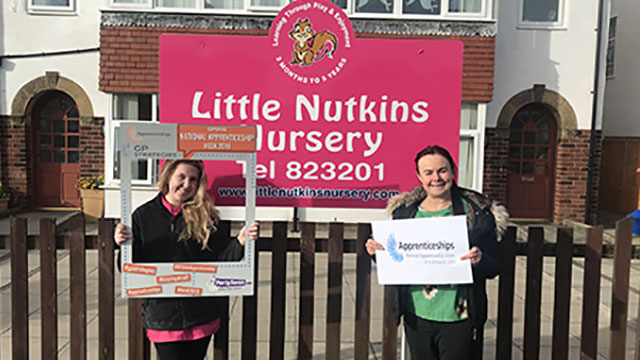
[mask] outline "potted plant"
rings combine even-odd
[[[8,208],[8,206],[10,198],[10,194],[3,186],[1,181],[0,183],[0,211],[9,209]]]
[[[103,174],[98,176],[88,177],[80,177],[77,182],[77,187],[80,191],[82,202],[82,207],[84,214],[96,218],[100,218],[103,216],[104,206],[104,193],[100,188],[104,183],[104,178]]]

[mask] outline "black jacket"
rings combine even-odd
[[[236,239],[224,235],[219,232],[215,232],[210,236],[207,248],[203,249],[201,245],[194,239],[190,239],[178,241],[179,236],[185,225],[182,212],[173,217],[162,203],[162,193],[136,209],[132,215],[133,255],[134,262],[173,262],[196,261],[236,261],[241,259],[244,253],[243,248]],[[219,317],[220,297],[183,297],[179,298],[147,298],[143,300],[142,309],[144,328],[159,330],[180,330],[204,324],[212,321]]]
[[[481,330],[487,318],[487,299],[485,287],[485,279],[497,276],[502,266],[502,255],[498,240],[502,232],[506,229],[508,214],[505,207],[488,199],[477,192],[458,187],[452,188],[452,199],[455,214],[466,215],[468,227],[470,247],[477,246],[482,252],[482,259],[476,266],[472,267],[474,283],[469,285],[462,285],[466,290],[470,318],[475,328]],[[407,219],[414,218],[420,204],[427,195],[422,186],[417,186],[411,192],[400,194],[390,200],[387,209],[392,215],[393,219]],[[400,286],[392,286],[391,297],[391,306],[397,322],[399,324],[401,316],[405,314],[408,296],[408,286],[398,285]],[[463,199],[469,204],[466,214],[459,199]]]

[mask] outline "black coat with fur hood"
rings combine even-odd
[[[482,252],[482,259],[477,265],[472,267],[474,283],[469,285],[462,285],[466,288],[468,302],[469,316],[475,328],[481,330],[487,318],[487,297],[485,287],[485,280],[496,276],[500,272],[502,264],[502,255],[499,241],[507,226],[508,214],[505,207],[477,192],[455,186],[452,189],[452,200],[455,214],[460,215],[465,214],[467,218],[470,248],[476,245]],[[409,219],[415,217],[419,205],[427,196],[426,192],[422,186],[417,186],[412,191],[400,194],[390,199],[387,208],[393,219]],[[398,324],[406,308],[408,286],[393,286],[391,305]],[[469,206],[465,212],[461,199],[465,200]]]

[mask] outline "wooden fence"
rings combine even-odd
[[[524,332],[524,359],[538,359],[540,347],[542,276],[543,256],[555,256],[555,284],[552,347],[553,359],[567,359],[569,348],[569,317],[572,261],[574,257],[585,257],[581,339],[581,359],[597,359],[597,347],[601,260],[604,255],[614,257],[611,323],[610,359],[624,359],[628,309],[630,259],[639,257],[640,251],[631,244],[632,221],[626,218],[616,225],[616,245],[603,245],[603,231],[601,227],[587,228],[585,244],[574,244],[572,228],[559,228],[556,243],[545,243],[542,227],[529,228],[527,243],[516,242],[516,227],[510,227],[503,240],[504,266],[499,281],[498,317],[496,359],[512,359],[515,256],[527,256],[527,268]],[[41,270],[41,339],[42,359],[56,359],[58,325],[56,279],[56,249],[70,249],[70,322],[70,350],[72,359],[87,359],[86,292],[85,249],[98,249],[99,263],[99,359],[114,359],[114,275],[114,265],[113,220],[100,219],[98,236],[85,236],[82,215],[68,220],[68,230],[57,236],[55,222],[49,218],[40,221],[40,236],[27,236],[27,220],[13,217],[10,237],[0,237],[0,249],[11,250],[12,359],[27,359],[29,354],[28,288],[27,249],[39,249]],[[286,270],[287,252],[300,252],[300,277],[298,359],[312,359],[315,253],[328,252],[328,275],[325,354],[327,359],[339,359],[341,341],[343,253],[357,253],[354,349],[353,358],[368,359],[371,301],[384,301],[383,330],[383,359],[395,359],[397,355],[397,328],[389,308],[386,290],[384,299],[371,299],[371,261],[364,251],[364,243],[370,230],[370,224],[357,224],[357,239],[344,239],[344,223],[330,223],[328,238],[315,238],[316,223],[302,223],[300,238],[287,238],[287,222],[274,222],[272,238],[259,240],[257,250],[272,252],[269,359],[283,359],[285,342]],[[257,354],[257,280],[254,296],[243,298],[241,359],[265,358],[266,354]],[[150,358],[150,346],[143,333],[139,299],[129,299],[129,359],[146,359]],[[229,327],[223,325],[214,340],[214,359],[229,359]],[[635,358],[640,360],[640,338],[637,332]],[[223,223],[219,231],[231,232],[229,223]],[[228,324],[228,310],[222,324]]]

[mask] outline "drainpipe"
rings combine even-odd
[[[594,159],[596,148],[596,127],[598,107],[599,95],[601,64],[601,52],[603,39],[602,38],[603,21],[604,21],[605,0],[599,0],[598,15],[598,22],[596,30],[597,35],[594,77],[592,111],[592,115],[589,150],[588,161],[587,187],[586,192],[584,224],[590,224],[591,212],[591,206],[593,194],[592,188],[593,184]]]

